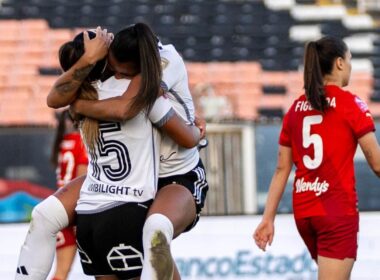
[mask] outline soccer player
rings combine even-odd
[[[99,279],[115,279],[115,275],[122,278],[139,276],[141,272],[142,241],[142,229],[148,207],[156,191],[158,164],[157,134],[146,117],[148,113],[150,118],[167,133],[173,135],[181,145],[190,148],[199,142],[199,129],[184,124],[171,108],[170,104],[164,97],[158,98],[161,78],[161,69],[156,38],[145,26],[136,26],[136,30],[140,44],[131,46],[138,49],[142,53],[149,53],[150,57],[144,61],[143,56],[133,56],[132,70],[141,73],[140,78],[144,87],[131,99],[135,116],[124,122],[108,122],[99,124],[99,141],[95,146],[95,150],[88,149],[91,163],[85,183],[82,178],[72,181],[71,186],[83,184],[81,195],[77,205],[78,219],[78,243],[84,269],[88,274],[97,275]],[[36,232],[49,238],[72,219],[72,210],[76,205],[77,193],[68,187],[45,201],[35,209],[32,222],[35,225],[48,224],[48,228],[34,227],[28,235],[20,256],[19,263],[29,269],[31,277],[17,275],[18,279],[42,279],[48,271],[50,264],[37,264],[30,259],[30,252],[35,243],[40,243],[41,237]],[[71,99],[70,93],[74,93],[74,98],[83,81],[93,69],[96,62],[107,54],[107,33],[98,28],[96,36],[92,41],[84,32],[84,47],[81,52],[76,49],[68,57],[72,61],[75,57],[78,61],[73,65],[69,65],[70,69],[63,67],[66,72],[62,75],[69,79],[55,85],[53,94],[58,100],[47,99],[50,106],[65,106],[65,99]],[[96,85],[100,98],[121,95],[125,90],[126,84],[116,84],[114,77]],[[123,258],[127,254],[135,256],[131,269],[120,267],[106,254],[114,252]],[[87,233],[93,232],[98,225],[106,234],[96,230],[99,235],[89,239]],[[51,254],[48,249],[41,258],[51,259]],[[74,42],[71,46],[78,47],[81,42]],[[128,223],[117,219],[119,218],[128,219]],[[127,91],[134,86],[132,81]],[[110,221],[115,228],[110,226]]]
[[[68,110],[65,110],[59,114],[55,138],[53,143],[51,161],[56,168],[57,182],[57,187],[60,188],[76,177],[86,174],[88,162],[87,153],[79,132],[69,114]],[[53,280],[63,280],[67,279],[69,273],[76,254],[76,238],[74,226],[68,226],[58,233],[56,249],[56,258],[57,256],[56,270],[54,274]]]
[[[167,135],[163,133],[160,148],[160,168],[157,194],[149,210],[147,221],[145,222],[143,239],[144,243],[144,263],[142,275],[142,279],[172,279],[165,274],[168,270],[165,265],[161,269],[158,264],[165,259],[172,260],[170,249],[164,249],[165,254],[154,248],[153,244],[159,244],[158,239],[163,239],[165,244],[169,246],[172,239],[195,226],[198,221],[208,190],[205,171],[197,148],[187,149],[178,145]],[[188,78],[186,68],[183,60],[176,50],[173,45],[163,45],[158,42],[157,46],[159,50],[163,71],[162,84],[167,90],[165,95],[171,102],[176,112],[189,124],[193,124],[195,119],[193,102],[188,85]],[[130,98],[127,93],[117,98],[98,101],[77,100],[74,104],[74,108],[77,113],[100,120],[113,120],[124,121],[131,107],[127,106]],[[132,78],[132,83],[143,85],[143,81],[140,81],[126,61],[125,54],[116,51],[111,47],[108,63],[116,78]],[[142,24],[135,24],[121,31],[115,37],[113,44],[122,48],[123,44],[131,44],[137,40],[133,29]],[[175,270],[175,278],[179,279],[179,274]]]
[[[284,118],[279,141],[279,151],[277,167],[272,179],[262,220],[255,230],[253,237],[258,247],[265,251],[266,245],[272,243],[274,234],[274,221],[278,205],[283,193],[293,162],[296,168],[293,191],[293,209],[297,228],[311,255],[318,265],[318,279],[348,280],[357,254],[359,221],[353,159],[358,143],[363,151],[368,163],[375,173],[380,177],[380,149],[374,133],[375,128],[373,120],[366,104],[355,95],[341,88],[348,85],[351,72],[351,54],[344,41],[333,37],[324,37],[319,40],[307,43],[304,60],[304,85],[305,93],[295,100]]]

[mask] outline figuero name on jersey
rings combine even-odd
[[[313,110],[312,106],[311,105],[308,101],[298,101],[295,106],[295,111],[309,111]],[[337,104],[336,103],[336,99],[337,98],[333,97],[331,99],[328,97],[326,97],[326,100],[329,107],[331,107],[336,108]]]

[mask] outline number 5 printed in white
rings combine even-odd
[[[311,126],[313,125],[322,123],[323,117],[320,115],[315,115],[313,116],[306,116],[303,121],[303,129],[302,133],[303,139],[303,146],[305,149],[312,145],[314,146],[314,159],[307,155],[303,155],[303,162],[305,166],[309,169],[315,169],[319,167],[322,162],[323,156],[323,142],[321,136],[317,134],[310,134]]]

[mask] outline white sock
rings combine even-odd
[[[15,279],[42,280],[46,279],[50,271],[54,258],[56,246],[56,236],[59,231],[68,226],[68,216],[64,207],[60,201],[55,196],[51,195],[36,206],[32,212],[32,218],[25,241],[21,248]]]
[[[156,279],[155,272],[151,262],[151,249],[152,247],[151,242],[153,237],[155,233],[159,231],[164,234],[169,245],[173,238],[173,225],[169,219],[165,216],[161,214],[155,214],[150,215],[145,222],[143,230],[143,239],[144,255],[144,259],[143,268],[140,280],[147,280]]]

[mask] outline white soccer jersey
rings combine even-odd
[[[99,122],[99,139],[95,148],[95,152],[89,152],[89,163],[86,180],[82,186],[76,210],[79,213],[91,213],[100,212],[126,202],[142,202],[155,198],[158,174],[159,138],[158,132],[151,123],[158,123],[173,112],[169,101],[162,97],[155,102],[148,120],[142,112],[132,119],[124,122]],[[113,76],[106,81],[98,84],[99,100],[122,95],[129,85],[129,79],[117,80]]]
[[[163,80],[166,85],[168,90],[167,94],[176,113],[180,116],[189,124],[193,124],[194,120],[194,103],[189,89],[187,71],[183,59],[176,50],[173,45],[160,45],[160,53],[163,71]],[[160,148],[160,162],[159,177],[165,177],[187,173],[195,167],[199,160],[199,153],[197,148],[188,149],[180,147],[168,136],[164,134],[162,136]]]

